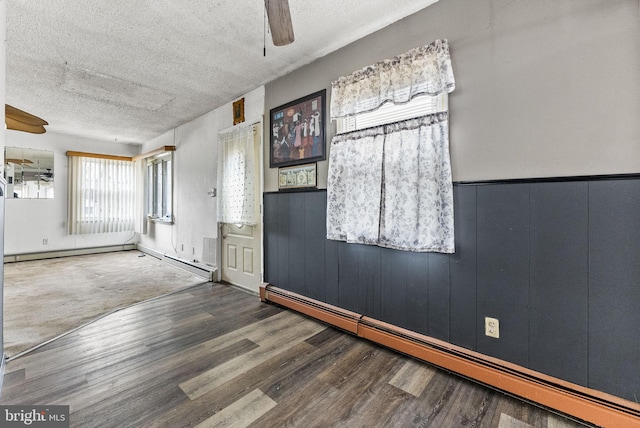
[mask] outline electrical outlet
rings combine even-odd
[[[48,238],[43,238],[43,245],[48,245]]]
[[[499,332],[499,320],[495,318],[487,317],[485,317],[485,335],[491,337],[495,338],[499,338],[500,337]]]

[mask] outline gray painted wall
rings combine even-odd
[[[267,85],[265,97],[265,126],[269,127],[268,116],[270,109],[324,88],[330,93],[330,81],[374,62],[391,57],[439,38],[448,38],[457,86],[450,98],[450,138],[454,180],[461,181],[510,178],[564,176],[640,172],[640,162],[640,2],[635,0],[442,0],[425,9]],[[268,145],[265,145],[265,191],[277,191],[277,171],[268,167]],[[319,187],[326,187],[327,161],[319,163]],[[335,124],[327,126],[328,143],[335,132]]]
[[[324,239],[325,192],[265,195],[266,280],[305,295],[351,309],[557,376],[634,400],[638,391],[637,362],[638,288],[638,230],[637,179],[591,183],[523,183],[488,186],[461,186],[456,189],[456,254],[449,257],[438,254],[423,255],[373,247],[350,245]],[[271,83],[265,87],[265,135],[269,135],[268,110],[326,87],[329,93],[331,81],[360,68],[440,38],[448,38],[457,86],[450,98],[450,136],[454,181],[633,173],[640,173],[640,0],[441,0],[436,4]],[[504,319],[505,340],[494,341],[482,335],[482,318],[486,315]],[[265,143],[265,192],[277,191],[277,169],[268,169],[268,147]],[[319,188],[326,187],[327,161],[318,164]],[[335,132],[335,124],[327,124],[327,144]]]

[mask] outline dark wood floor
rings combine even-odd
[[[516,399],[449,374],[407,357],[344,333],[290,311],[261,303],[257,297],[224,285],[209,283],[117,312],[8,363],[0,404],[18,404],[71,405],[71,427],[223,427],[234,426],[285,427],[527,427],[571,427],[582,426]]]

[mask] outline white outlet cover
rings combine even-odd
[[[495,318],[489,317],[485,317],[485,335],[491,337],[495,338],[499,338],[500,337],[499,330],[499,320]]]

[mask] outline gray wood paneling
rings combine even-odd
[[[304,211],[305,234],[304,238],[305,250],[302,256],[304,258],[306,290],[308,296],[321,301],[325,301],[326,296],[325,287],[325,261],[326,211],[326,193],[320,192],[307,192],[303,194],[305,210]]]
[[[588,321],[588,182],[536,183],[530,185],[531,204],[530,307],[531,326],[530,347],[530,365],[532,369],[584,385],[587,381],[587,352],[588,340],[586,327]]]
[[[450,305],[450,341],[455,344],[470,349],[476,349],[477,343],[477,333],[476,325],[477,321],[476,308],[477,304],[476,277],[476,246],[477,242],[476,235],[476,186],[454,186],[454,203],[456,252],[450,256],[450,294],[451,298]]]
[[[305,200],[304,193],[292,193],[289,203],[289,250],[289,279],[290,283],[289,290],[305,295],[306,291],[305,259],[304,255],[307,247],[312,245],[312,243],[305,242]]]
[[[449,341],[450,297],[449,268],[449,255],[437,253],[430,253],[428,258],[429,266],[429,295],[428,302],[429,314],[428,327],[429,335],[439,339]],[[410,300],[414,296],[409,296]]]
[[[359,246],[350,244],[340,243],[339,250],[339,306],[352,311],[358,311],[359,301],[358,303],[359,269]]]
[[[527,184],[500,184],[477,187],[477,295],[478,309],[477,313],[478,349],[482,353],[510,361],[524,366],[528,365],[529,307],[529,231],[528,227],[529,213],[529,193]],[[500,321],[500,339],[492,338],[484,335],[484,316],[496,318]]]
[[[380,310],[380,285],[381,279],[380,248],[375,246],[361,245],[363,246],[357,246],[358,250],[358,312],[364,315],[374,317],[379,316]]]
[[[264,194],[263,200],[264,214],[264,276],[264,280],[269,283],[278,284],[281,282],[278,276],[278,227],[277,223],[278,203],[278,195],[274,194]]]
[[[640,371],[638,367],[640,357],[640,180],[610,180],[589,183],[589,219],[590,223],[589,246],[590,250],[589,259],[590,270],[589,275],[589,387],[613,393],[633,401],[640,399]]]
[[[424,334],[429,334],[429,305],[430,301],[429,296],[429,254],[425,253],[415,253],[409,252],[407,255],[407,305],[406,309],[407,317],[407,328],[414,331]]]
[[[381,308],[382,320],[404,328],[408,327],[407,326],[407,261],[406,252],[399,251],[385,248],[381,248],[381,274],[382,278],[381,285]]]
[[[456,254],[415,253],[334,241],[325,239],[326,191],[265,194],[265,258],[266,280],[276,286],[493,356],[563,379],[633,400],[640,395],[640,372],[636,369],[640,348],[640,289],[637,285],[640,271],[640,179],[532,182],[454,186],[456,234]],[[484,336],[484,316],[497,317],[500,322],[500,340]]]
[[[290,271],[289,266],[290,262],[289,255],[289,241],[291,236],[289,226],[290,210],[289,212],[290,200],[289,195],[285,194],[276,194],[277,202],[277,245],[277,261],[276,259],[278,274],[278,286],[284,289],[290,290]]]
[[[325,288],[326,302],[339,307],[339,270],[340,262],[339,253],[340,243],[337,241],[325,239],[324,250],[325,248]],[[326,199],[326,192],[325,194],[325,201]]]

